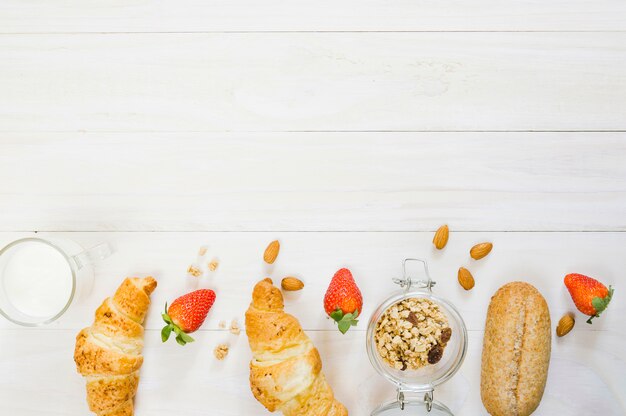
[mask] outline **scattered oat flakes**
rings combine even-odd
[[[235,335],[239,335],[241,330],[238,324],[237,320],[232,320],[231,324],[229,329],[231,333]]]
[[[223,360],[227,356],[229,352],[229,348],[228,345],[224,344],[218,344],[214,350],[214,354],[217,360]]]
[[[208,268],[210,271],[214,271],[218,268],[219,264],[220,263],[216,260],[218,259],[214,259],[208,263]]]
[[[198,252],[198,256],[200,257],[204,256],[207,252],[208,249],[207,246],[201,246]]]
[[[220,329],[225,329],[226,327],[226,322],[222,320],[223,321],[220,321],[218,325]]]
[[[187,269],[188,274],[194,277],[200,277],[202,274],[202,270],[195,264],[193,264],[189,266],[188,271]]]

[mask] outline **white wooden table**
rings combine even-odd
[[[514,0],[426,1],[319,0],[314,2],[205,0],[164,1],[112,0],[107,2],[6,0],[0,2],[0,246],[22,236],[69,237],[86,246],[108,240],[117,252],[96,270],[96,288],[58,321],[42,329],[25,329],[0,320],[0,415],[87,415],[82,378],[76,374],[72,356],[75,333],[91,322],[94,309],[128,275],[153,275],[160,281],[147,322],[145,360],[136,406],[137,416],[267,414],[250,393],[247,380],[250,355],[244,332],[238,337],[218,328],[219,320],[243,319],[254,282],[268,275],[276,279],[295,274],[307,283],[303,292],[287,296],[287,310],[298,317],[321,352],[326,373],[338,397],[354,415],[367,415],[374,406],[395,394],[370,366],[365,352],[366,317],[394,288],[389,278],[399,275],[402,258],[416,256],[428,259],[438,294],[448,298],[461,310],[469,330],[469,352],[460,373],[434,393],[458,415],[485,415],[479,396],[480,353],[486,308],[493,292],[505,282],[522,279],[534,284],[547,299],[553,322],[574,308],[561,280],[568,271],[593,275],[618,289],[609,310],[590,327],[579,313],[573,333],[554,341],[548,384],[538,415],[626,414],[626,273],[626,2],[619,0]],[[159,341],[162,304],[197,285],[215,288],[219,298],[194,343],[184,347]],[[365,297],[362,323],[343,337],[323,315],[322,297],[331,275],[343,265],[352,269]],[[194,284],[184,274],[200,246],[208,243],[221,262],[213,278]],[[450,242],[443,252],[434,252],[431,242],[434,229],[445,222],[451,226]],[[282,242],[280,258],[270,270],[261,260],[264,246],[274,238]],[[495,244],[491,255],[478,263],[468,259],[468,247],[487,239]],[[455,280],[458,266],[469,266],[476,278],[476,288],[465,293]],[[226,361],[216,362],[211,350],[222,341],[232,346]]]

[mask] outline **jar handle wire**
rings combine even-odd
[[[400,410],[404,410],[405,406],[410,401],[405,396],[405,392],[410,394],[411,390],[407,391],[400,389],[398,389],[397,394],[397,400],[399,404]],[[431,412],[432,408],[433,400],[433,389],[425,391],[424,395],[423,400],[427,410],[427,412]]]
[[[426,261],[422,259],[412,258],[408,258],[403,260],[403,278],[394,278],[393,282],[397,284],[402,288],[404,288],[407,292],[412,287],[427,289],[428,291],[432,291],[432,287],[437,283],[431,279],[429,273],[428,266]],[[407,262],[417,262],[422,263],[424,270],[426,278],[425,280],[421,279],[413,279],[408,275],[407,270]]]

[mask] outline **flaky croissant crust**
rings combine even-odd
[[[151,277],[145,278],[126,278],[117,290],[113,297],[105,299],[96,311],[94,323],[89,327],[80,331],[76,338],[74,357],[78,372],[86,378],[87,399],[90,410],[100,416],[133,416],[133,399],[137,390],[139,378],[139,369],[143,362],[142,350],[144,330],[142,324],[150,304],[150,295],[157,286],[156,280]]]
[[[270,411],[281,410],[285,416],[344,416],[348,414],[346,408],[334,398],[333,392],[321,371],[322,364],[318,351],[304,332],[296,318],[284,312],[283,298],[280,290],[273,285],[271,279],[264,279],[255,286],[252,297],[252,302],[246,313],[246,330],[253,358],[250,364],[250,385],[255,398]]]

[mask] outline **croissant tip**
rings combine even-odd
[[[253,304],[258,307],[264,309],[283,309],[283,300],[281,292],[277,287],[273,285],[273,281],[269,278],[265,278],[257,283],[254,288],[252,297],[253,299]]]
[[[157,281],[152,276],[148,276],[143,279],[144,287],[144,291],[149,295],[156,289],[157,285]]]
[[[157,281],[152,276],[148,276],[143,278],[137,277],[130,277],[126,279],[131,281],[137,287],[145,292],[148,296],[152,294],[152,292],[156,289],[157,285]]]

